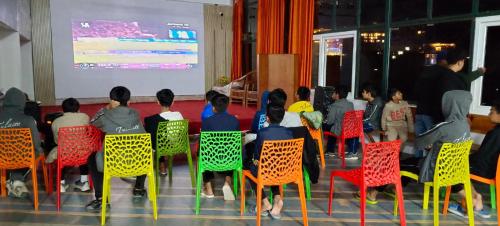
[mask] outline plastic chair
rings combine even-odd
[[[338,176],[352,183],[360,188],[360,199],[361,225],[365,225],[366,192],[368,187],[375,187],[390,184],[394,184],[396,188],[397,197],[400,203],[404,203],[400,176],[399,155],[401,142],[397,139],[396,141],[372,143],[366,144],[366,148],[363,155],[361,168],[350,170],[332,170],[330,177],[330,191],[328,213],[331,217],[332,211],[332,204],[334,188],[334,177]],[[399,208],[400,214],[400,220],[402,226],[406,225],[404,205]]]
[[[259,118],[258,130],[259,130],[263,127],[265,122],[266,122],[267,116],[265,114],[261,114]]]
[[[468,159],[471,146],[473,142],[472,140],[456,143],[444,143],[440,149],[436,163],[433,181],[425,183],[424,192],[424,209],[427,209],[430,190],[431,185],[433,188],[434,216],[434,225],[439,226],[439,187],[447,187],[447,195],[448,197],[451,190],[450,186],[458,184],[464,184],[464,187],[466,194],[467,211],[469,220],[469,225],[474,225],[474,215],[472,205],[472,195],[469,168],[469,161]],[[445,199],[443,210],[443,214],[446,215],[448,206],[448,199]]]
[[[308,226],[307,210],[303,180],[302,167],[302,158],[303,138],[298,139],[282,140],[264,141],[260,157],[257,177],[254,177],[249,170],[243,170],[242,184],[240,213],[243,217],[245,210],[245,185],[246,177],[257,184],[257,196],[256,200],[257,206],[257,213],[261,213],[262,205],[262,189],[266,186],[280,186],[280,193],[282,194],[281,184],[296,183],[298,187],[303,217],[304,226]],[[261,218],[260,214],[256,214],[257,226],[261,226]]]
[[[44,156],[40,155],[37,159],[35,156],[35,152],[30,129],[28,128],[10,128],[6,129],[0,129],[0,163],[1,191],[0,195],[5,198],[6,194],[6,179],[7,175],[6,170],[11,170],[27,168],[31,169],[33,187],[34,205],[35,210],[38,211],[38,190],[37,169],[38,165],[42,165],[45,187],[47,192],[50,193],[51,191],[48,181],[46,164],[44,164],[45,160]]]
[[[166,156],[168,159],[168,169],[169,183],[173,182],[172,181],[172,174],[173,156],[180,154],[185,154],[187,157],[190,172],[192,187],[195,188],[195,180],[194,171],[191,154],[188,132],[188,120],[178,120],[174,121],[160,122],[158,126],[157,132],[157,136],[156,143],[157,141],[156,160],[156,175],[157,195],[159,192],[159,161],[162,156]]]
[[[315,129],[309,125],[308,121],[305,118],[301,117],[301,121],[304,126],[306,126],[312,138],[316,140],[317,141],[320,158],[322,168],[325,168],[326,164],[325,163],[324,150],[323,137],[323,133],[321,128]]]
[[[332,136],[337,138],[336,140],[338,147],[339,158],[343,159],[342,160],[342,168],[345,168],[345,141],[346,139],[359,137],[361,143],[361,147],[363,151],[365,144],[364,138],[363,125],[363,116],[364,110],[357,110],[355,111],[350,111],[345,113],[342,123],[342,131],[340,135],[337,135],[326,130],[324,133],[325,136]]]
[[[153,154],[151,142],[151,137],[149,133],[145,133],[143,134],[130,134],[106,135],[104,143],[104,167],[103,190],[103,202],[110,202],[111,178],[114,177],[123,177],[140,176],[146,174],[148,178],[148,196],[153,208],[153,216],[156,221],[157,217],[157,201],[155,189],[155,184],[153,160]],[[101,225],[105,224],[106,211],[107,205],[103,203],[101,215]]]
[[[57,195],[57,210],[60,210],[61,203],[60,202],[61,196],[60,185],[62,170],[65,166],[76,167],[87,164],[88,158],[91,154],[101,149],[102,147],[102,131],[91,125],[87,125],[85,126],[63,127],[58,129],[57,164],[57,177],[56,181]]]
[[[200,145],[198,161],[196,196],[196,208],[195,206],[196,215],[198,215],[200,211],[200,196],[202,184],[202,174],[206,171],[213,171],[217,172],[233,170],[233,191],[237,196],[238,190],[238,178],[241,178],[242,172],[242,138],[241,131],[229,131],[207,132],[202,131],[200,135]]]

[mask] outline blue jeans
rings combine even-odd
[[[434,121],[432,117],[428,115],[417,114],[416,116],[415,114],[415,126],[414,124],[415,134],[417,136],[425,132],[432,128],[433,124],[434,126]],[[416,157],[423,157],[425,152],[424,151],[426,150],[416,150],[416,154],[415,152]]]

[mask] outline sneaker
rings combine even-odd
[[[142,189],[134,188],[133,193],[133,197],[136,198],[143,198],[145,196],[146,192],[146,191],[143,187]]]
[[[461,205],[454,203],[450,204],[449,205],[448,210],[449,212],[461,217],[464,217],[465,219],[466,215],[465,212]]]
[[[356,155],[358,154],[352,153],[346,153],[345,158],[345,160],[357,160],[360,158]]]
[[[101,212],[102,206],[102,200],[97,199],[90,202],[90,203],[85,206],[87,212],[97,213]]]
[[[224,197],[224,200],[229,201],[235,200],[235,197],[233,192],[230,186],[226,184],[226,185],[223,186],[222,189]]]
[[[82,191],[80,192],[85,192],[90,191],[90,186],[88,181],[82,182],[80,181],[82,180],[77,180],[79,181],[74,182],[73,187],[78,190]]]
[[[68,190],[66,189],[69,189],[69,185],[64,183],[61,183],[60,186],[60,192],[62,193],[64,193]]]
[[[333,152],[327,152],[326,151],[325,156],[330,157],[336,157],[336,154]]]
[[[15,181],[8,180],[7,183],[8,196],[18,198],[26,198],[29,196],[29,192],[24,182],[23,182],[19,180],[13,180]]]
[[[374,205],[378,204],[378,202],[375,198],[375,200],[372,200],[367,197],[366,198],[366,204]],[[355,192],[353,195],[354,199],[359,200],[360,200],[360,192]]]
[[[490,211],[486,210],[487,209],[483,209],[481,210],[474,210],[475,215],[476,215],[484,219],[492,218],[491,217]]]

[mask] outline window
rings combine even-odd
[[[323,31],[327,31],[332,29],[333,27],[333,12],[334,0],[315,0],[315,4],[314,15],[315,13],[314,22],[314,29],[316,30]]]
[[[481,101],[481,105],[489,106],[493,100],[500,98],[500,66],[498,63],[498,59],[500,59],[500,43],[497,41],[500,40],[500,26],[491,26],[487,28],[485,51],[484,62],[484,66],[487,70],[483,78],[482,89]]]
[[[357,0],[337,0],[336,11],[336,24],[337,28],[341,28],[352,27],[356,26],[356,18],[357,4]]]
[[[430,26],[423,25],[417,26],[396,28],[392,31],[391,40],[391,57],[389,71],[389,88],[396,88],[401,89],[406,99],[411,102],[415,99],[414,90],[414,86],[425,66],[434,65],[448,49],[458,47],[469,51],[470,31],[470,22],[455,22],[453,23],[443,23]],[[467,73],[468,68],[467,63],[463,70],[464,73]]]
[[[364,25],[368,25],[383,24],[385,20],[385,0],[363,0],[361,4],[362,9],[361,10],[361,23]]]
[[[360,89],[364,84],[369,83],[374,85],[380,89],[381,82],[383,77],[383,59],[384,41],[385,35],[383,31],[377,30],[379,31],[367,31],[361,32],[361,46],[360,55],[359,72],[359,76],[358,83]],[[360,96],[359,88],[357,93],[354,95],[358,97]]]
[[[318,37],[318,39],[314,38],[313,42],[312,51],[312,68],[311,87],[315,88],[314,87],[318,86],[318,82],[319,62],[319,55],[320,41]]]
[[[433,17],[450,16],[455,15],[466,14],[470,14],[472,11],[472,0],[452,0],[454,1],[446,0],[433,0]]]
[[[393,21],[401,21],[413,19],[426,18],[427,16],[427,11],[426,7],[427,3],[427,0],[396,0],[394,1],[393,2],[393,6],[392,17]]]
[[[496,0],[480,0],[479,5],[479,11],[482,12],[487,11],[500,10],[500,1]]]
[[[325,52],[326,56],[325,65],[326,72],[325,73],[326,77],[325,86],[334,86],[343,85],[347,87],[351,88],[352,79],[353,63],[353,51],[354,37],[339,38],[335,37],[325,39]]]

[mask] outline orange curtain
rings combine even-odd
[[[244,22],[243,24],[244,14],[244,8],[243,0],[235,0],[233,7],[233,31],[232,54],[231,76],[231,80],[239,79],[242,75],[242,42],[243,30]]]
[[[299,74],[300,80],[299,84],[302,86],[311,87],[312,67],[312,55],[314,12],[314,0],[290,0],[290,20],[289,41],[289,45],[288,49],[290,54],[299,54],[299,59],[300,69]]]
[[[278,54],[283,53],[284,49],[284,28],[285,6],[285,0],[258,0],[257,33],[257,54]]]

